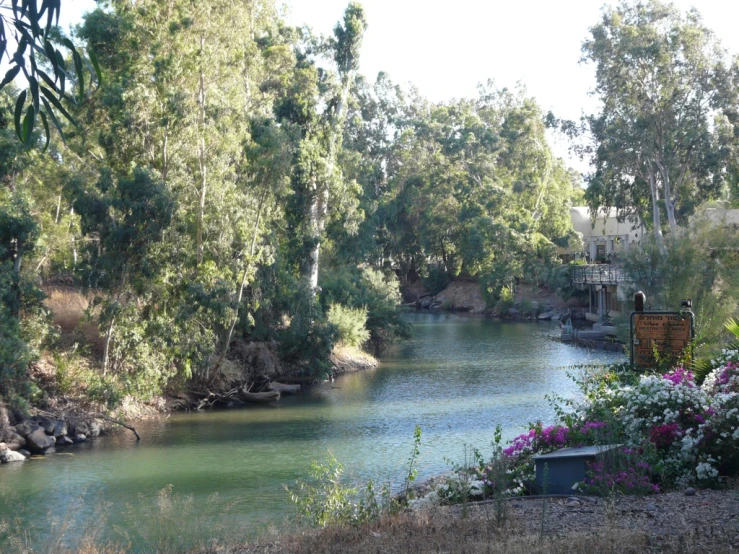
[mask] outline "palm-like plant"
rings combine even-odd
[[[714,369],[710,359],[704,359],[702,360],[695,360],[692,364],[692,370],[698,383],[702,383],[706,376]],[[735,339],[726,347],[731,350],[739,350],[739,320],[732,318],[727,321],[725,327],[730,333],[734,335]]]

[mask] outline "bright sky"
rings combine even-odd
[[[363,43],[360,70],[372,81],[379,71],[386,71],[397,84],[414,84],[423,95],[434,101],[474,96],[477,84],[492,78],[499,87],[513,87],[520,81],[545,111],[551,110],[560,118],[578,119],[583,111],[592,112],[596,107],[595,100],[587,94],[594,86],[593,67],[579,64],[581,42],[587,37],[589,28],[598,22],[603,0],[456,0],[452,2],[436,0],[363,0],[369,26]],[[739,54],[739,34],[735,31],[739,16],[739,2],[726,0],[673,0],[684,11],[696,5],[703,16],[705,24],[714,31],[728,50]],[[305,24],[327,35],[342,16],[349,0],[284,0],[290,23],[297,25]],[[62,9],[64,23],[79,21],[83,12],[94,8],[94,0],[65,0]],[[565,141],[559,140],[554,150],[579,169],[585,170],[586,166],[568,157]]]

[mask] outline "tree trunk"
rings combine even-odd
[[[664,239],[661,228],[661,215],[659,209],[659,189],[658,191],[656,176],[654,172],[654,169],[650,163],[648,170],[649,170],[649,179],[651,196],[653,227],[653,231],[658,244],[663,247],[664,243]]]
[[[220,354],[213,368],[213,372],[217,373],[227,353],[233,333],[239,317],[240,307],[248,275],[255,252],[256,242],[258,236],[263,206],[267,193],[266,189],[259,203],[258,211],[250,247],[249,258],[243,271],[240,285],[237,296],[237,303],[236,312],[230,326],[228,333],[226,337]],[[209,373],[205,378],[209,378]]]
[[[314,301],[318,288],[318,281],[320,250],[320,240],[325,227],[325,222],[328,211],[330,188],[330,181],[319,187],[316,183],[312,188],[313,193],[309,209],[310,228],[312,233],[313,244],[308,256],[308,279],[311,297]],[[343,84],[336,110],[331,126],[327,156],[327,174],[329,181],[333,178],[336,154],[339,139],[343,131],[343,120],[351,75],[349,75]]]
[[[20,244],[18,244],[15,258],[13,270],[15,274],[17,279],[20,279],[20,273],[22,258],[22,252]]]
[[[315,300],[318,288],[319,257],[320,255],[320,242],[322,229],[321,204],[321,191],[316,190],[317,186],[314,181],[311,185],[311,190],[312,194],[309,209],[309,224],[311,235],[312,246],[308,254],[308,283],[311,300]]]
[[[103,366],[103,377],[105,377],[109,366],[110,352],[110,345],[111,345],[114,328],[115,318],[112,318],[110,324],[106,333],[106,337],[104,353]]]
[[[664,203],[666,210],[670,230],[673,234],[677,229],[677,224],[675,214],[675,201],[672,192],[672,185],[669,174],[663,163],[658,164],[662,177],[664,189]]]
[[[166,184],[168,173],[168,165],[169,161],[168,150],[169,126],[169,122],[165,125],[165,130],[162,147],[162,179]]]
[[[198,160],[201,179],[196,228],[196,266],[200,266],[203,261],[203,234],[204,216],[207,188],[207,171],[205,141],[205,91],[203,63],[204,49],[204,35],[200,36],[200,62],[198,99],[199,113],[199,129],[200,139],[198,147]]]

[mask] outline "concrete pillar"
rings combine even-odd
[[[592,285],[588,288],[589,292],[588,296],[589,304],[588,313],[593,313],[592,307],[593,301],[592,303],[593,297],[593,289]]]
[[[596,261],[597,251],[595,239],[591,238],[590,239],[590,249],[589,247],[590,253],[590,263],[594,263],[595,259]]]

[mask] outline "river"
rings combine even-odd
[[[130,541],[134,549],[144,549],[171,523],[160,519],[168,501],[160,492],[171,486],[180,517],[185,518],[189,510],[206,519],[217,513],[219,521],[252,533],[288,517],[291,506],[284,486],[307,474],[311,463],[332,452],[354,479],[372,479],[398,486],[403,479],[417,423],[423,429],[418,480],[450,469],[448,460],[461,462],[471,446],[488,453],[496,424],[503,426],[505,439],[524,431],[529,421],[553,422],[554,414],[544,394],[574,395],[575,387],[563,368],[576,364],[621,360],[622,356],[600,352],[593,353],[555,340],[559,329],[556,323],[510,323],[445,314],[410,314],[414,338],[387,351],[376,370],[348,375],[294,397],[284,397],[276,405],[197,413],[183,413],[136,425],[143,439],[137,444],[129,432],[77,446],[46,458],[0,467],[0,517],[18,516],[24,527],[36,528],[31,541],[47,540],[50,519],[71,538],[90,528],[104,528],[106,537]],[[155,520],[157,529],[146,529]]]

